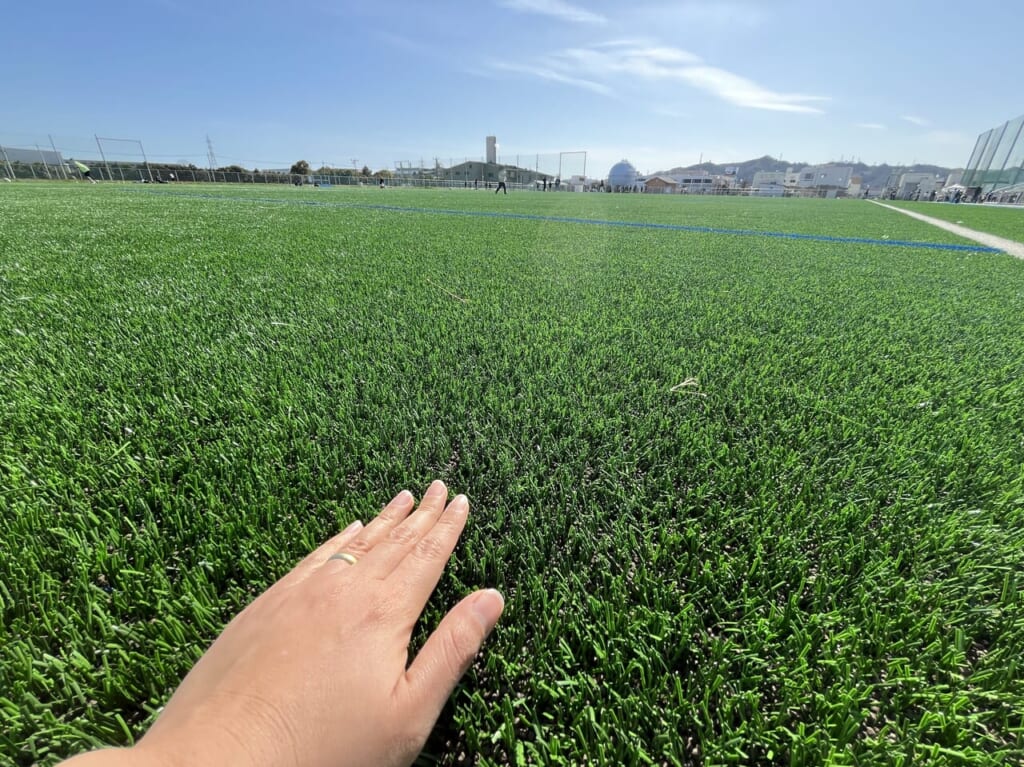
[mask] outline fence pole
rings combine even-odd
[[[94,134],[95,139],[100,153],[101,158],[103,162],[106,167],[109,180],[113,181],[113,177],[110,168],[109,164],[106,159],[98,135]]]

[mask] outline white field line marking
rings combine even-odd
[[[986,246],[996,248],[1020,259],[1024,259],[1024,243],[1000,237],[911,211],[872,200],[868,201],[888,209],[896,211],[933,225],[967,239],[977,242]]]
[[[442,286],[433,281],[428,278],[423,278],[427,283],[432,285],[448,295],[452,298],[464,303],[468,303],[468,299],[464,297],[458,295],[448,290]]]

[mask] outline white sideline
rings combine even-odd
[[[868,201],[882,207],[899,212],[933,225],[967,239],[972,240],[986,246],[998,249],[1017,258],[1024,259],[1024,243],[977,231],[966,227],[886,204],[873,200]]]

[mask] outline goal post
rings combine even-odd
[[[559,153],[559,177],[564,180],[568,180],[575,177],[582,180],[586,178],[586,167],[587,151],[565,151]]]
[[[134,181],[146,181],[153,182],[154,178],[141,140],[109,137],[102,137],[94,136],[106,174],[107,180]]]
[[[528,156],[533,170],[548,177],[553,184],[558,179],[560,189],[563,183],[567,189],[573,183],[580,185],[586,177],[587,152],[583,150],[576,151],[561,151]]]

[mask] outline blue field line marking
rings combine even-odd
[[[762,237],[823,242],[917,248],[951,251],[985,253],[1003,253],[999,249],[987,246],[836,236],[740,229],[722,228],[692,225],[620,221],[495,211],[475,211],[435,208],[421,208],[376,204],[238,196],[228,196],[193,193],[161,192],[152,191],[153,194],[175,197],[243,202],[252,202],[334,208],[345,208],[391,212],[493,218],[615,227],[650,229],[696,233]]]

